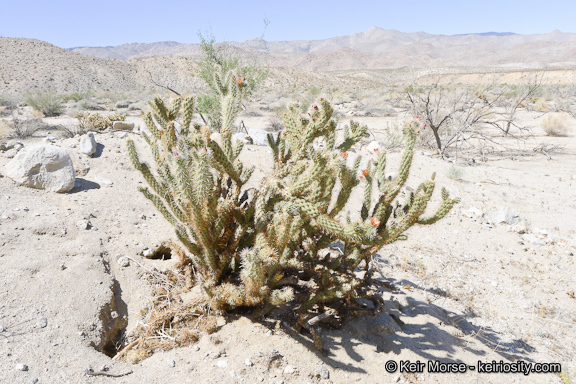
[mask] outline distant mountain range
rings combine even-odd
[[[274,67],[295,67],[317,71],[359,69],[377,69],[411,67],[476,67],[480,66],[501,67],[544,68],[550,66],[576,66],[576,34],[555,31],[545,34],[522,35],[509,32],[492,32],[457,35],[435,35],[422,32],[408,33],[373,27],[364,32],[321,40],[279,41],[266,41],[259,38],[242,42],[228,42],[224,44],[236,50],[239,54],[264,60],[267,65]],[[102,58],[112,58],[124,60],[149,57],[178,55],[196,58],[201,56],[199,44],[188,44],[173,42],[159,42],[144,44],[134,43],[111,47],[74,47],[70,51]]]
[[[241,42],[230,42],[219,45],[249,60],[256,60],[259,65],[270,67],[270,75],[265,86],[271,89],[291,89],[318,84],[328,87],[366,88],[381,84],[392,84],[402,79],[451,73],[455,74],[522,71],[536,69],[576,69],[576,34],[557,32],[535,35],[523,35],[493,32],[448,36],[423,33],[406,33],[373,27],[364,32],[321,40],[299,41],[268,41],[257,39]],[[175,42],[162,42],[146,44],[133,43],[112,47],[79,47],[68,50],[34,39],[0,38],[0,95],[18,95],[40,90],[46,90],[63,93],[96,91],[101,92],[145,92],[162,90],[152,84],[156,83],[195,93],[204,85],[197,75],[198,69],[196,61],[203,56],[199,44],[183,44]],[[555,71],[560,81],[572,83],[576,80],[560,71]]]

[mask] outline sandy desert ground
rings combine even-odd
[[[381,291],[387,307],[382,317],[357,319],[338,330],[325,330],[322,336],[327,352],[317,352],[309,334],[298,334],[281,321],[263,320],[254,322],[241,314],[222,318],[216,333],[203,335],[197,344],[159,352],[135,365],[113,361],[115,339],[139,325],[142,309],[149,305],[151,290],[144,276],[153,269],[164,270],[174,266],[175,260],[153,260],[142,257],[142,250],[175,238],[172,227],[136,189],[145,181],[127,160],[125,138],[133,138],[142,152],[146,147],[139,133],[104,131],[95,135],[99,150],[93,158],[79,152],[79,138],[62,138],[60,131],[38,131],[33,137],[20,140],[25,147],[54,135],[53,145],[65,148],[71,156],[77,173],[76,187],[64,195],[20,186],[4,175],[6,165],[16,153],[16,149],[0,152],[0,383],[452,383],[568,383],[576,377],[576,123],[572,120],[568,137],[547,138],[537,125],[540,114],[522,116],[535,122],[534,134],[514,152],[485,162],[474,156],[458,162],[458,178],[450,170],[451,164],[424,148],[417,151],[407,186],[413,188],[436,171],[438,184],[462,199],[444,220],[431,227],[411,227],[407,239],[383,248],[374,260],[378,278],[396,288]],[[519,374],[485,373],[469,370],[465,373],[387,373],[387,362],[458,362],[474,366],[479,362],[560,363],[564,375],[541,373]],[[270,150],[264,146],[247,145],[240,159],[258,168],[253,177],[255,185],[271,168]],[[377,140],[386,141],[385,127],[397,124],[400,117],[357,117],[371,128]],[[273,112],[264,110],[257,116],[240,116],[248,128],[266,128]],[[565,148],[550,158],[531,149],[545,141]],[[497,212],[506,207],[518,212],[518,224],[499,223]],[[73,122],[69,116],[43,119],[53,126]],[[398,166],[399,151],[389,151],[391,172]],[[142,122],[138,110],[127,117],[139,127]],[[123,376],[89,375],[89,371]],[[360,146],[356,151],[370,157]]]

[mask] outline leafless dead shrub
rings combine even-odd
[[[11,131],[8,135],[9,138],[17,138],[21,139],[31,137],[39,130],[49,127],[49,125],[45,124],[41,118],[22,118],[15,114],[14,113],[13,118],[11,125]]]
[[[534,152],[538,152],[544,154],[550,160],[552,159],[552,155],[559,154],[564,154],[569,152],[566,148],[565,146],[549,143],[544,142],[540,143],[535,147],[533,149]]]
[[[69,138],[75,137],[77,135],[83,135],[88,132],[88,129],[79,125],[80,124],[63,124],[58,126],[58,129],[62,132],[64,137]]]

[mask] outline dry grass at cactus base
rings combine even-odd
[[[268,134],[268,143],[272,150],[273,172],[264,179],[258,188],[246,188],[254,169],[246,167],[239,159],[244,142],[232,140],[233,126],[243,98],[243,83],[229,73],[224,79],[215,74],[221,112],[216,118],[218,135],[214,135],[208,126],[192,123],[195,105],[195,97],[177,98],[170,104],[159,98],[150,103],[152,110],[143,118],[152,136],[144,136],[152,154],[154,167],[141,161],[134,141],[127,141],[128,153],[132,163],[143,175],[149,186],[138,188],[174,227],[182,246],[172,246],[179,261],[176,270],[154,275],[155,302],[145,315],[145,324],[130,335],[128,345],[118,356],[135,361],[156,350],[189,343],[198,337],[198,332],[215,329],[214,320],[223,313],[248,310],[254,317],[279,316],[297,331],[311,334],[316,347],[322,351],[321,325],[339,327],[349,318],[359,316],[375,316],[384,309],[384,302],[378,291],[378,282],[372,279],[371,257],[384,246],[405,238],[404,232],[413,225],[431,225],[444,217],[457,202],[443,189],[439,209],[427,217],[424,213],[435,189],[434,176],[420,185],[403,200],[398,197],[408,177],[419,132],[423,129],[422,121],[416,119],[404,123],[405,146],[397,178],[386,178],[386,152],[380,151],[367,163],[351,149],[368,135],[368,127],[353,122],[337,135],[332,106],[321,98],[305,112],[295,103],[283,115],[284,130],[276,136]],[[358,207],[350,199],[352,191],[357,187],[363,191],[363,202]],[[349,210],[359,210],[359,218],[352,222]]]

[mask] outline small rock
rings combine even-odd
[[[174,368],[176,365],[176,364],[175,360],[168,358],[167,357],[166,361],[170,367]]]
[[[142,251],[142,255],[147,258],[151,258],[149,257],[153,256],[154,252],[152,249],[146,248],[148,249],[146,249]]]
[[[533,234],[523,234],[522,237],[524,240],[533,244],[542,246],[546,244],[545,243]]]
[[[323,379],[329,379],[330,375],[330,371],[324,366],[318,366],[316,370],[316,375]]]
[[[217,364],[217,366],[222,368],[227,367],[228,363],[228,360],[226,359],[221,360],[217,361],[216,366]]]
[[[48,323],[48,322],[47,318],[43,317],[39,319],[38,325],[40,328],[44,328],[47,327]]]
[[[208,357],[213,358],[211,359],[216,359],[218,358],[222,355],[220,351],[215,351],[217,352],[213,352],[209,353]]]
[[[79,221],[76,224],[77,227],[82,230],[87,230],[91,228],[91,224],[89,220],[84,219]]]
[[[480,218],[484,216],[484,213],[479,209],[475,207],[472,207],[467,210],[461,212],[468,217],[472,218],[476,217]]]
[[[120,257],[117,261],[120,266],[123,267],[128,267],[130,264],[130,260],[126,257]]]
[[[515,250],[511,248],[506,251],[510,254],[515,254]]]
[[[514,232],[519,234],[523,234],[526,233],[526,227],[520,224],[515,224],[517,225],[511,225],[508,229],[509,232]]]
[[[120,133],[118,136],[118,138],[122,138],[120,139],[127,137],[128,135],[128,133],[124,132]]]
[[[268,137],[269,132],[259,129],[253,128],[255,129],[248,129],[248,134],[250,138],[251,138],[254,145],[263,146],[268,146],[268,142],[267,135]],[[271,134],[275,140],[278,134],[276,133],[270,133]]]
[[[493,215],[494,223],[498,224],[502,223],[506,223],[510,225],[516,225],[519,221],[519,214],[513,209],[509,207],[504,207],[496,211]]]
[[[114,121],[113,124],[112,128],[115,130],[130,130],[134,129],[135,125],[135,123],[134,122],[120,121]]]
[[[28,371],[28,366],[24,364],[20,363],[15,366],[15,369],[21,371]]]
[[[225,318],[223,317],[218,317],[217,322],[217,326],[221,327],[225,325],[227,324],[225,323],[227,323]]]
[[[284,369],[284,374],[294,374],[296,372],[296,368],[290,365],[287,365]]]
[[[30,384],[34,384],[38,383],[39,379],[35,377],[33,377],[27,382]]]
[[[200,349],[201,348],[197,345],[195,345],[191,348],[195,351],[199,351]]]
[[[420,154],[424,156],[432,156],[432,153],[424,151],[421,151]]]
[[[252,140],[243,132],[239,132],[232,135],[232,143],[236,143],[236,141],[241,141],[245,144],[252,144]]]
[[[250,358],[247,358],[244,363],[247,366],[253,366],[254,364]]]
[[[94,133],[90,132],[91,133],[88,133],[86,137],[84,137],[80,143],[80,151],[85,154],[92,156],[96,153],[97,149],[97,143],[94,137]]]

